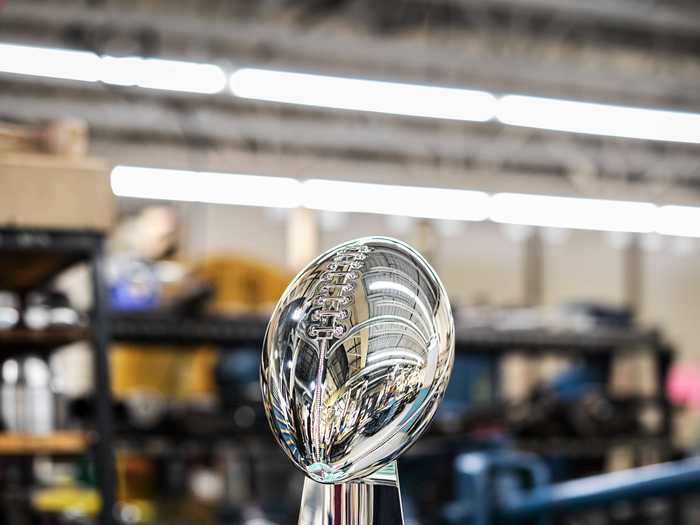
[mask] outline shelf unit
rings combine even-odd
[[[232,317],[212,316],[184,318],[166,314],[152,314],[113,314],[111,318],[112,336],[115,341],[136,343],[171,344],[185,349],[189,346],[214,344],[224,348],[238,347],[244,345],[261,346],[269,317],[259,315],[244,315]]]
[[[608,352],[631,351],[652,347],[659,348],[663,345],[659,332],[655,330],[642,330],[635,328],[626,329],[616,328],[599,328],[590,332],[579,332],[563,330],[558,331],[542,329],[497,330],[490,328],[468,328],[457,325],[456,332],[456,350],[472,350],[498,352],[511,352],[515,350],[530,353],[557,352],[571,354],[603,354]]]
[[[78,455],[86,453],[89,449],[90,443],[89,436],[82,432],[72,431],[60,431],[42,435],[19,433],[0,433],[0,456],[52,455]]]
[[[599,329],[593,332],[554,331],[542,329],[518,330],[499,330],[488,328],[466,328],[458,325],[456,329],[456,352],[483,356],[496,361],[513,351],[534,355],[555,352],[559,354],[579,357],[608,373],[615,355],[622,352],[651,352],[655,359],[658,384],[664,384],[673,353],[656,330],[624,329]],[[215,344],[224,349],[234,350],[241,347],[261,347],[269,317],[261,315],[252,315],[232,317],[206,316],[195,318],[182,318],[169,315],[153,314],[118,314],[112,316],[113,339],[117,341],[146,344],[168,344],[184,350],[199,344]],[[513,443],[520,448],[540,452],[558,451],[575,455],[599,455],[615,447],[626,446],[637,448],[644,446],[658,446],[660,450],[668,451],[672,449],[671,436],[673,410],[667,399],[661,395],[639,400],[646,405],[661,407],[662,423],[659,435],[596,440],[593,447],[589,441],[573,439],[547,441],[547,446],[539,446],[533,441],[521,440]],[[434,435],[425,439],[449,440],[460,439],[463,443],[467,436],[452,436]],[[207,440],[204,436],[189,436],[190,441]],[[494,367],[494,382],[499,383],[498,367]]]
[[[101,244],[101,234],[90,230],[57,230],[0,228],[0,253],[6,256],[0,259],[0,289],[10,289],[22,292],[41,287],[62,271],[78,262],[87,260],[94,251],[97,244]]]
[[[90,335],[90,330],[86,327],[72,327],[70,328],[51,328],[44,330],[33,330],[22,328],[0,331],[0,348],[4,349],[11,348],[16,350],[20,348],[29,348],[39,353],[45,353],[49,352],[55,348],[79,341],[89,339]],[[0,351],[1,357],[5,351]]]
[[[496,438],[492,440],[481,438],[476,438],[472,435],[459,433],[446,435],[433,435],[429,432],[419,440],[407,453],[407,457],[417,457],[444,454],[449,451],[456,454],[463,450],[465,443],[470,443],[473,449],[486,449],[498,446],[508,445],[521,450],[541,455],[580,458],[600,457],[617,448],[637,449],[643,447],[651,447],[669,454],[673,452],[673,444],[670,439],[650,436],[646,437],[631,436],[606,439],[594,438],[586,440],[561,438],[553,439],[546,438],[537,440]]]
[[[265,315],[209,316],[183,318],[167,314],[151,313],[112,314],[111,320],[113,340],[126,342],[180,344],[184,345],[213,344],[232,347],[244,344],[262,344],[269,317]],[[464,329],[458,326],[456,330],[456,351],[469,351],[510,352],[515,350],[529,352],[544,352],[553,351],[575,353],[604,353],[623,349],[632,350],[642,347],[658,347],[663,345],[659,334],[656,330],[620,329],[603,329],[592,332],[549,331],[541,329],[504,331],[487,328]]]
[[[74,341],[87,340],[91,341],[94,357],[94,376],[96,405],[94,443],[81,433],[61,432],[43,436],[18,436],[14,434],[0,434],[0,448],[5,454],[24,456],[36,454],[80,454],[90,450],[93,454],[96,466],[98,488],[102,503],[99,519],[102,525],[114,524],[115,477],[113,445],[114,439],[108,354],[110,338],[109,319],[106,313],[106,294],[102,269],[103,234],[93,230],[68,230],[0,228],[0,289],[12,290],[21,295],[46,285],[63,270],[79,262],[89,264],[93,298],[93,306],[86,328],[48,329],[44,331],[12,330],[0,333],[0,356],[18,355],[29,351],[47,353],[55,348]]]
[[[636,435],[607,438],[517,439],[511,442],[516,448],[546,455],[564,455],[572,457],[588,457],[603,456],[612,449],[624,446],[630,448],[638,455],[646,448],[654,448],[664,457],[671,457],[674,449],[672,440],[674,410],[664,391],[664,387],[673,358],[673,351],[658,331],[635,328],[599,328],[591,332],[558,331],[541,329],[500,331],[483,328],[467,328],[458,326],[456,330],[456,352],[470,352],[493,361],[491,383],[498,386],[502,383],[500,362],[509,352],[533,356],[553,353],[578,360],[600,371],[602,376],[609,381],[615,356],[632,353],[645,353],[653,359],[655,370],[655,381],[657,393],[649,396],[640,396],[635,400],[639,406],[658,408],[661,419],[658,431],[648,435]]]

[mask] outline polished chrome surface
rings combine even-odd
[[[303,491],[298,525],[403,525],[403,516],[396,462],[394,461],[363,480],[332,485],[318,482],[306,477]]]
[[[276,439],[294,463],[311,479],[320,483],[343,483],[364,478],[393,461],[421,435],[428,425],[447,386],[454,356],[454,326],[446,292],[435,272],[420,254],[401,241],[380,237],[369,237],[345,243],[323,254],[301,271],[282,296],[271,318],[265,339],[261,369],[261,383],[267,416]]]

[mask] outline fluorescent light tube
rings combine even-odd
[[[321,107],[436,118],[472,121],[487,121],[495,116],[496,99],[492,94],[481,91],[337,77],[250,68],[236,70],[230,77],[230,89],[234,95],[244,98]]]
[[[236,70],[229,78],[230,89],[234,95],[245,98],[311,106],[466,121],[486,121],[496,118],[504,124],[559,131],[642,139],[691,143],[700,143],[700,114],[696,113],[630,107],[517,95],[506,95],[498,99],[492,94],[484,91],[338,77],[250,68]],[[93,82],[102,81],[109,84],[205,94],[218,93],[226,87],[226,76],[222,68],[213,64],[135,57],[101,57],[91,52],[6,44],[0,44],[0,72]]]
[[[140,57],[120,57],[104,56],[101,60],[101,67],[100,80],[105,83],[112,85],[127,86],[136,86],[141,75],[141,71],[143,66],[143,59]]]
[[[690,143],[700,143],[700,114],[694,113],[647,109],[516,95],[506,95],[499,100],[497,115],[498,120],[505,124],[551,130],[629,138]]]
[[[657,221],[656,232],[668,235],[687,237],[700,237],[700,207],[668,205],[659,207]]]
[[[93,82],[102,81],[109,84],[207,94],[221,92],[226,86],[226,75],[220,67],[210,64],[157,59],[146,59],[139,57],[100,57],[94,53],[79,51],[5,44],[0,44],[0,72]]]
[[[94,82],[99,80],[100,70],[100,59],[96,54],[88,52],[4,44],[0,44],[0,71],[7,73]]]
[[[129,166],[116,166],[110,175],[113,194],[123,197],[281,208],[305,207],[321,211],[370,213],[406,217],[449,220],[480,221],[488,219],[498,223],[529,226],[635,233],[655,233],[683,237],[700,237],[700,207],[680,206],[658,206],[645,202],[607,200],[510,193],[499,193],[491,196],[483,192],[453,189],[361,183],[316,179],[302,181],[290,178],[149,168]]]
[[[116,166],[111,173],[111,185],[113,193],[118,196],[151,199],[269,207],[292,208],[300,205],[300,181],[289,178],[221,173],[199,172],[127,166]]]
[[[226,75],[220,67],[210,64],[157,59],[146,59],[139,57],[115,57],[105,56],[102,60],[102,70],[100,80],[110,84],[195,93],[210,94],[222,91],[226,85]]]
[[[143,61],[144,65],[137,83],[139,87],[155,89],[171,90],[207,94],[219,93],[225,89],[227,81],[224,71],[220,67],[211,64],[186,62],[151,58]]]
[[[485,220],[488,215],[489,196],[482,192],[451,189],[358,183],[352,182],[312,179],[303,182],[303,206],[313,209],[340,212],[355,212],[394,215],[422,218],[477,221]]]
[[[651,203],[639,202],[589,199],[510,193],[500,193],[491,197],[490,208],[490,220],[500,223],[535,226],[623,232],[654,232],[657,207]]]

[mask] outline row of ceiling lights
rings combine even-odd
[[[306,207],[319,210],[372,213],[439,219],[476,221],[489,219],[506,224],[627,232],[656,232],[675,236],[700,237],[700,208],[683,206],[658,206],[652,203],[571,198],[505,193],[491,195],[481,192],[448,189],[365,184],[339,181],[308,180],[118,166],[112,173],[112,187],[117,196],[277,207]],[[700,114],[643,109],[513,95],[498,96],[481,91],[343,78],[247,68],[233,71],[228,80],[232,93],[240,97],[304,105],[458,120],[487,121],[495,118],[507,124],[594,134],[700,143]],[[223,91],[227,83],[226,73],[218,65],[156,59],[100,56],[87,52],[0,44],[0,72],[149,88],[211,94]]]
[[[250,68],[237,69],[228,76],[220,65],[137,57],[120,57],[102,56],[89,52],[5,44],[0,44],[0,72],[166,90],[206,94],[220,93],[227,88],[237,97],[291,104],[432,118],[482,122],[494,120],[509,125],[596,135],[700,144],[700,114],[694,113],[629,107],[508,94],[499,96],[485,91],[347,78]]]
[[[139,198],[283,208],[304,207],[321,211],[370,213],[432,219],[464,221],[492,221],[505,224],[634,233],[656,233],[684,237],[700,237],[700,208],[674,205],[659,206],[652,203],[509,193],[488,194],[484,192],[454,189],[375,184],[319,179],[302,180],[290,178],[174,170],[127,166],[116,166],[111,173],[112,190],[117,196]]]

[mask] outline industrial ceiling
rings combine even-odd
[[[89,50],[111,56],[135,55],[217,63],[227,70],[248,66],[361,78],[465,88],[650,108],[700,112],[700,5],[697,1],[587,0],[405,0],[401,1],[339,0],[188,1],[41,1],[6,2],[0,9],[1,42]],[[86,119],[91,129],[94,152],[121,163],[226,171],[247,171],[301,175],[380,180],[383,172],[410,183],[494,189],[506,181],[521,190],[551,184],[555,191],[602,195],[626,193],[662,200],[677,200],[685,194],[700,198],[700,145],[596,136],[506,126],[497,122],[465,122],[294,106],[236,98],[227,93],[207,96],[0,74],[0,118],[23,122],[70,116]]]

